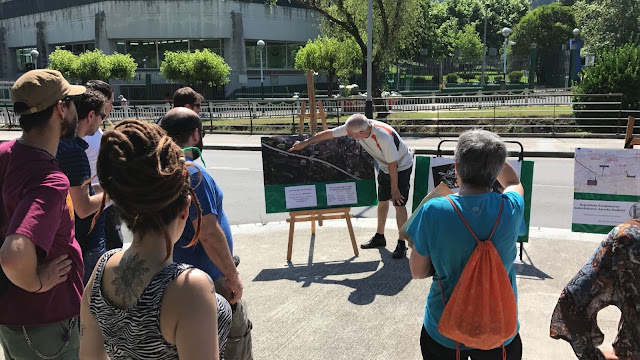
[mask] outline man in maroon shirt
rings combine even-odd
[[[69,182],[56,161],[56,154],[60,137],[74,137],[78,120],[73,97],[85,92],[85,87],[70,85],[57,70],[32,70],[20,77],[11,90],[11,97],[23,131],[21,138],[0,144],[0,254],[0,316],[0,340],[6,359],[78,359],[79,333],[77,323],[83,286],[83,266],[80,247],[74,236],[74,212],[69,193]]]

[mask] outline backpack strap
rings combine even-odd
[[[453,201],[449,196],[446,196],[447,199],[451,204],[459,216],[470,232],[477,242],[481,242],[480,241],[462,214],[459,209]],[[500,207],[498,216],[491,232],[488,239],[486,240],[491,240],[492,237],[496,229],[501,218],[501,214],[503,209],[503,202],[501,198],[501,200]]]

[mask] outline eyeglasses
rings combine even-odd
[[[103,120],[104,122],[104,120],[107,116],[107,114],[101,112],[97,114],[101,117],[101,119]]]
[[[203,131],[205,130],[201,127],[199,128],[198,129],[199,133],[201,138],[204,138],[206,134],[207,133]]]
[[[202,107],[201,103],[195,103],[191,106],[195,107],[200,108]]]

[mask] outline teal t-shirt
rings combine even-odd
[[[445,299],[449,299],[458,281],[467,262],[476,246],[476,241],[447,199],[442,196],[429,201],[421,207],[407,230],[408,235],[413,239],[416,249],[421,256],[430,257],[436,274],[441,278]],[[516,272],[513,263],[517,255],[517,237],[526,233],[526,228],[523,216],[524,210],[524,200],[521,195],[515,192],[500,194],[494,192],[477,195],[449,195],[458,207],[468,223],[480,240],[486,240],[489,236],[498,216],[501,200],[504,200],[502,215],[492,239],[494,245],[501,258],[511,282],[517,300]],[[456,349],[456,342],[438,333],[439,320],[444,309],[440,287],[435,276],[427,297],[424,326],[428,334],[440,344],[448,348]],[[514,338],[506,340],[505,345],[509,344]],[[461,343],[461,349],[466,349]]]

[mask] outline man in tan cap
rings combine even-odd
[[[50,70],[32,70],[20,77],[11,90],[11,97],[23,132],[21,138],[0,144],[0,236],[2,243],[0,250],[0,339],[6,359],[78,359],[79,335],[77,323],[83,289],[83,266],[80,247],[74,236],[74,210],[69,194],[69,182],[55,159],[60,137],[74,137],[78,120],[73,98],[85,92],[84,86],[70,85],[59,72]]]

